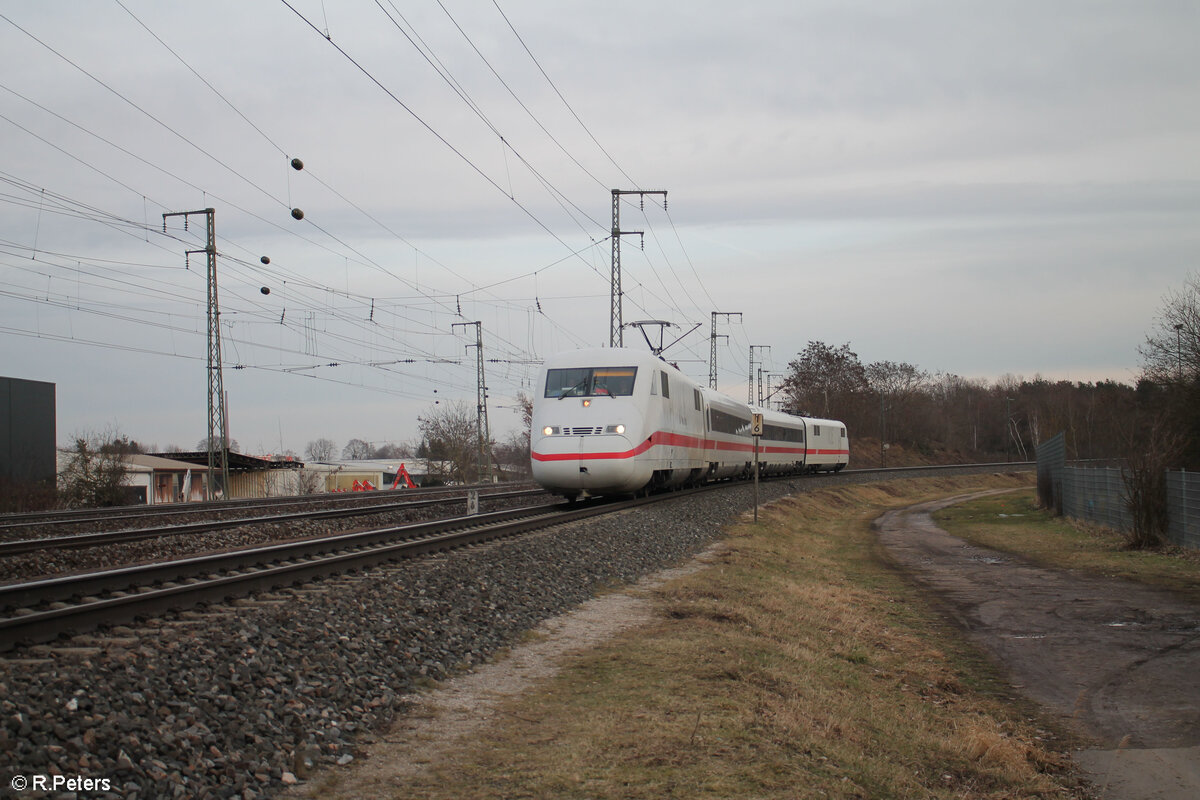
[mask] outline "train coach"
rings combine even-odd
[[[753,407],[701,386],[665,361],[645,352],[620,347],[567,352],[547,359],[535,387],[531,436],[532,477],[546,489],[569,499],[585,496],[637,493],[704,482],[753,476],[756,442],[751,430],[753,413],[763,414],[763,429],[758,445],[759,474],[838,471],[848,464],[848,437],[842,422],[790,415]]]

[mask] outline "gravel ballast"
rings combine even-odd
[[[739,485],[507,540],[342,577],[202,611],[181,614],[53,646],[43,645],[12,653],[0,665],[0,763],[4,782],[50,775],[106,781],[107,789],[79,791],[77,797],[150,798],[264,798],[305,777],[317,766],[350,763],[359,745],[404,709],[405,697],[423,685],[482,661],[546,619],[583,602],[602,589],[632,581],[692,556],[720,537],[723,526],[751,507],[753,487]],[[819,480],[763,483],[759,497],[764,503]],[[57,796],[29,789],[22,797]]]

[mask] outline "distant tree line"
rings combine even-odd
[[[994,382],[971,380],[949,374],[931,374],[911,364],[886,361],[863,364],[847,343],[836,347],[814,340],[790,364],[781,389],[784,405],[796,413],[841,419],[851,432],[852,462],[859,466],[875,463],[904,464],[896,455],[887,462],[888,445],[897,445],[909,456],[931,461],[1032,460],[1038,444],[1063,432],[1068,459],[1119,461],[1126,490],[1125,499],[1134,523],[1124,536],[1129,547],[1151,547],[1164,543],[1167,519],[1166,476],[1168,469],[1200,470],[1200,276],[1192,275],[1180,290],[1169,292],[1150,332],[1139,349],[1143,369],[1134,386],[1110,380],[1093,383],[1003,377]]]
[[[899,460],[887,461],[887,450],[895,446],[928,462],[1033,460],[1038,442],[1064,431],[1073,458],[1112,459],[1122,455],[1122,430],[1139,395],[1135,387],[1114,381],[1088,382],[1050,381],[1039,377],[1029,380],[1007,375],[993,382],[943,373],[931,373],[909,363],[886,361],[863,364],[848,342],[837,347],[813,340],[789,365],[782,387],[783,405],[792,412],[844,421],[857,445],[858,467],[881,462],[900,466]]]

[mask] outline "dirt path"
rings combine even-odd
[[[1016,686],[1097,741],[1100,749],[1079,752],[1076,758],[1109,800],[1192,800],[1200,796],[1200,608],[1165,592],[1132,583],[1035,566],[1009,555],[973,546],[940,530],[929,517],[932,511],[968,499],[962,496],[888,512],[875,521],[880,541],[898,565],[942,598],[949,614],[1004,665]]]

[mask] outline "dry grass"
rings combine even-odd
[[[1129,550],[1122,534],[1104,527],[1054,516],[1037,507],[1035,493],[1031,490],[982,499],[944,509],[934,514],[934,519],[949,532],[983,546],[1028,557],[1044,565],[1088,571],[1109,577],[1119,577],[1170,590],[1200,602],[1200,552],[1168,547],[1152,550]]]
[[[787,499],[761,511],[759,524],[743,523],[731,531],[727,549],[711,568],[655,591],[662,619],[574,659],[556,679],[502,709],[482,740],[467,744],[391,794],[396,798],[883,798],[1080,797],[1062,757],[1027,709],[1019,710],[982,662],[922,603],[912,587],[875,559],[870,522],[881,509],[977,488],[1028,483],[1026,478],[902,481],[880,486],[823,490]]]

